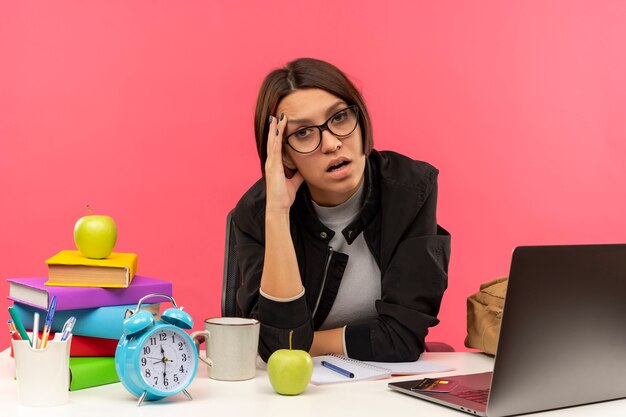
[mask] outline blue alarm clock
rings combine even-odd
[[[127,310],[123,324],[123,334],[117,346],[115,354],[115,367],[120,380],[126,389],[138,398],[138,407],[145,400],[157,400],[182,392],[191,400],[191,396],[186,390],[196,374],[198,363],[198,355],[193,340],[183,329],[191,329],[194,321],[189,314],[183,311],[183,307],[178,308],[172,296],[161,294],[150,294],[141,298],[135,310]],[[156,297],[168,298],[174,306],[164,311],[161,316],[161,320],[156,320],[150,312],[140,309],[143,301]]]

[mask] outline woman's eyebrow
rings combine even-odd
[[[346,103],[342,101],[337,101],[326,110],[326,117],[329,117],[342,106],[346,106]],[[303,118],[305,119],[289,119],[287,124],[309,125],[313,123],[311,119]]]

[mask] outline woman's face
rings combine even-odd
[[[364,178],[365,163],[360,126],[358,124],[356,128],[350,135],[338,139],[327,129],[323,131],[320,145],[315,151],[306,154],[298,153],[285,143],[283,145],[283,162],[289,168],[298,170],[306,181],[314,201],[318,204],[324,206],[335,206],[348,200],[357,190]],[[336,113],[347,108],[348,104],[341,99],[321,89],[312,88],[296,90],[281,100],[276,112],[278,118],[282,112],[287,118],[287,126],[284,133],[284,137],[304,127],[321,125]]]

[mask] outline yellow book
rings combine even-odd
[[[48,279],[45,285],[54,286],[75,286],[117,288],[125,288],[129,286],[137,270],[137,255],[133,253],[114,253],[103,259],[92,259],[84,257],[79,251],[69,250],[63,250],[45,261],[48,266]]]

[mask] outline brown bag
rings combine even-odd
[[[464,346],[481,350],[488,354],[495,355],[499,337],[502,315],[508,280],[509,279],[505,277],[481,284],[480,291],[472,295],[467,298],[467,334]]]

